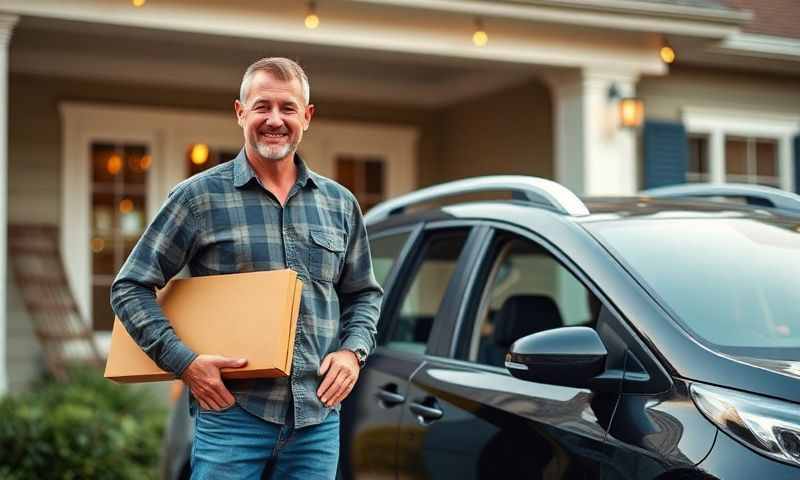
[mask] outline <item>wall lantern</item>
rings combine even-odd
[[[644,107],[643,102],[640,98],[632,97],[619,99],[619,123],[623,128],[634,129],[638,128],[643,124],[644,116]]]
[[[644,103],[639,97],[622,97],[616,84],[612,84],[608,93],[608,100],[612,107],[616,109],[617,125],[622,128],[629,129],[636,129],[642,126],[644,119]]]

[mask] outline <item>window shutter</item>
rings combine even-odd
[[[688,137],[684,126],[680,123],[650,120],[645,122],[643,136],[644,158],[644,179],[645,189],[653,188],[670,185],[686,183],[686,174],[688,167]]]
[[[800,135],[795,136],[793,144],[794,162],[795,191],[800,193]]]

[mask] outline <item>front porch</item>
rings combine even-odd
[[[19,0],[2,7],[5,44],[0,50],[0,72],[8,70],[8,103],[0,97],[0,118],[8,117],[8,128],[0,123],[0,139],[8,131],[8,149],[0,148],[0,166],[8,165],[8,194],[0,190],[0,223],[31,222],[58,225],[70,283],[84,317],[101,333],[111,324],[106,289],[137,235],[176,182],[239,149],[241,137],[231,108],[243,70],[252,60],[273,54],[298,59],[310,74],[312,101],[319,111],[300,150],[312,168],[351,187],[366,207],[376,201],[441,181],[487,174],[522,174],[552,178],[581,194],[631,194],[639,190],[641,177],[635,131],[620,128],[615,114],[618,97],[635,95],[639,78],[667,73],[657,53],[662,40],[658,28],[609,32],[613,25],[587,27],[588,17],[576,16],[578,23],[557,25],[538,8],[486,10],[489,44],[479,48],[470,42],[476,12],[405,6],[391,2],[326,2],[320,29],[308,30],[303,26],[304,2],[283,2],[266,12],[261,1],[202,2],[189,11],[178,0],[157,2],[135,10],[128,2],[54,1],[27,2]],[[38,351],[12,278],[0,282],[9,285],[5,318],[0,315],[0,391],[23,389],[36,370]],[[728,22],[717,19],[693,27],[719,36],[730,28]],[[660,19],[661,26],[694,36],[681,22]],[[205,146],[206,161],[196,162],[194,146]],[[116,175],[133,164],[129,183]],[[6,271],[5,257],[0,255],[0,275]]]

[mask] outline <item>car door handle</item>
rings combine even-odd
[[[435,406],[429,406],[416,402],[409,403],[409,408],[417,417],[418,422],[423,425],[426,425],[443,417],[443,411]]]
[[[381,405],[386,408],[390,408],[402,403],[405,401],[405,397],[399,393],[389,390],[386,387],[379,389],[376,393],[377,398],[380,400]]]

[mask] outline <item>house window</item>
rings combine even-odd
[[[715,183],[749,183],[775,187],[792,192],[800,186],[795,184],[795,167],[792,155],[794,138],[800,133],[800,117],[773,112],[684,107],[682,117],[683,123],[689,136],[689,170],[695,165],[703,165],[703,155],[707,157],[706,165],[709,181]],[[687,181],[692,181],[696,176],[694,171],[687,176]]]
[[[689,135],[688,141],[689,143],[689,152],[687,178],[687,183],[706,182],[710,182],[709,165],[709,153],[708,146],[709,140],[707,135]]]
[[[111,330],[114,316],[109,303],[110,286],[117,273],[146,226],[146,187],[148,173],[152,164],[152,158],[147,146],[138,144],[92,143],[90,148],[92,189],[91,202],[91,236],[90,247],[92,254],[92,280],[93,326],[95,330]]]
[[[336,180],[351,191],[356,197],[363,211],[367,211],[385,198],[385,162],[383,158],[377,157],[359,157],[348,155],[338,155],[336,159]]]
[[[191,176],[231,160],[236,157],[239,151],[234,151],[210,147],[209,145],[200,143],[188,145],[186,152],[186,161],[188,176]]]
[[[777,141],[772,139],[748,137],[729,136],[725,137],[725,160],[726,182],[748,183],[780,187],[780,181],[777,150]]]

